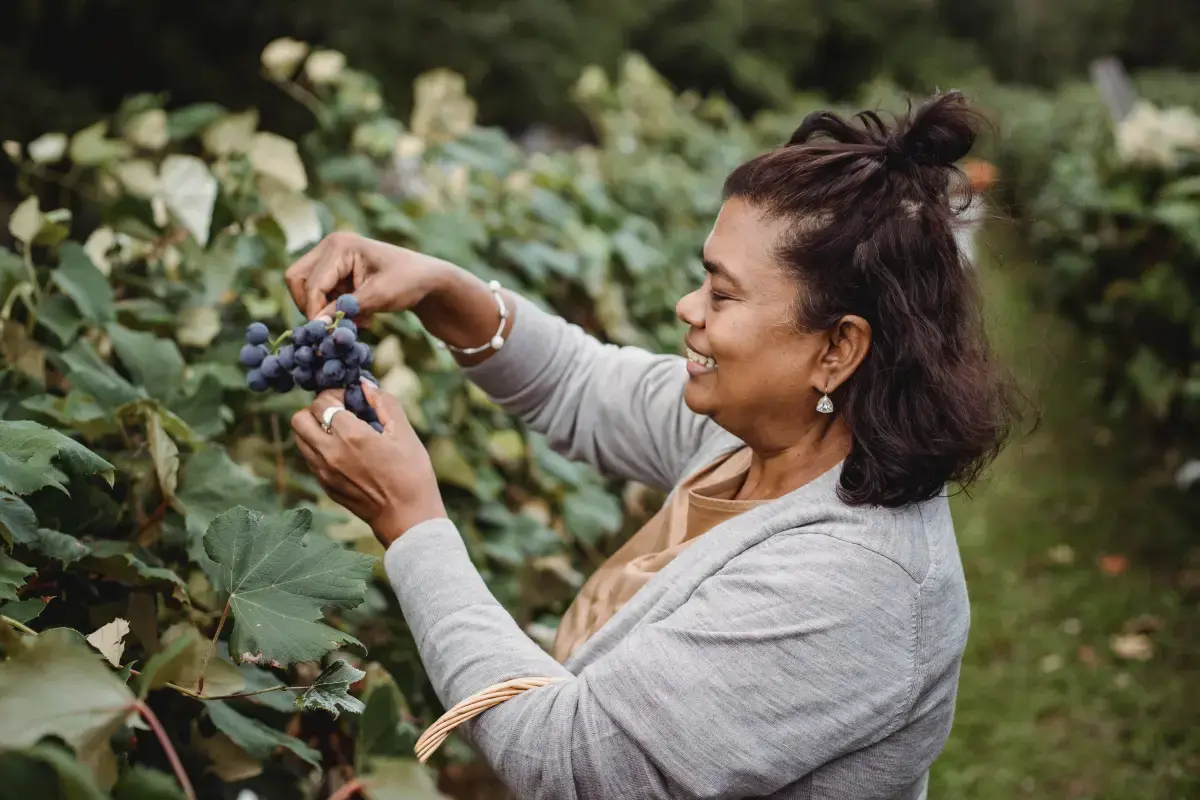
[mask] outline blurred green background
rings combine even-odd
[[[783,139],[813,107],[895,107],[907,96],[953,87],[965,90],[997,123],[975,153],[995,167],[977,258],[995,339],[1042,410],[1041,424],[1017,439],[971,496],[955,497],[955,515],[972,597],[973,619],[953,735],[934,771],[930,798],[1179,798],[1200,796],[1200,624],[1200,504],[1200,116],[1200,10],[1194,0],[1061,0],[792,0],[512,0],[508,2],[395,0],[170,3],[157,0],[7,0],[0,15],[0,137],[24,144],[49,131],[74,133],[97,120],[161,107],[172,113],[172,147],[193,148],[199,102],[259,111],[258,127],[299,140],[325,226],[347,228],[432,250],[483,274],[497,274],[605,338],[666,350],[677,347],[670,306],[695,273],[695,249],[715,211],[720,178],[740,159]],[[552,626],[570,591],[530,589],[522,583],[561,543],[529,545],[531,505],[545,504],[546,530],[575,529],[564,552],[582,577],[618,542],[640,512],[622,488],[570,473],[532,442],[516,444],[534,470],[513,472],[513,454],[497,453],[499,417],[464,421],[467,391],[436,369],[412,328],[397,320],[375,332],[397,338],[426,392],[417,402],[430,422],[423,434],[459,444],[440,477],[455,488],[455,510],[480,523],[472,544],[494,588],[524,623]],[[102,158],[84,169],[16,157],[0,166],[0,216],[31,192],[77,211],[64,234],[84,241],[98,224],[146,214],[121,198],[90,202],[58,187],[104,187]],[[355,78],[313,87],[319,113],[298,94],[302,81],[260,79],[263,46],[284,35],[344,53]],[[254,252],[268,255],[220,288],[242,292],[245,304],[205,295],[231,330],[251,315],[279,314],[277,273],[288,260],[280,231],[271,229]],[[276,473],[261,422],[280,408],[257,408],[237,394],[236,380],[223,387],[241,422],[214,433],[235,459],[268,480]],[[418,134],[425,159],[443,176],[437,201],[389,188],[387,171],[404,132]],[[396,628],[380,627],[373,645],[423,723],[434,706]],[[1128,70],[1140,104],[1118,122],[1089,78],[1089,64],[1113,56]],[[444,789],[461,798],[497,796],[461,749],[441,765]],[[182,275],[211,268],[210,255],[246,257],[218,242],[206,254],[182,248]],[[442,67],[462,76],[473,107],[449,81],[434,81],[422,108],[416,79]],[[180,339],[171,327],[129,305],[127,323]],[[528,150],[580,143],[595,146],[541,158]],[[418,120],[462,116],[443,137]],[[259,211],[252,202],[217,210],[226,221]],[[463,186],[448,189],[447,165],[462,166]],[[151,294],[173,314],[181,309],[166,289]],[[366,642],[374,623],[365,615],[351,621]],[[150,291],[131,279],[123,297]],[[361,101],[377,89],[382,107]],[[290,499],[312,488],[293,484]]]

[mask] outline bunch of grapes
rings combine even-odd
[[[335,303],[336,315],[331,323],[316,318],[273,339],[267,326],[259,321],[249,324],[246,334],[246,343],[240,351],[240,363],[249,370],[246,377],[248,387],[257,393],[271,390],[284,394],[297,386],[308,391],[345,388],[345,407],[381,433],[383,429],[374,410],[367,403],[360,382],[361,377],[379,383],[368,370],[373,358],[370,347],[357,339],[357,327],[351,318],[359,314],[358,300],[352,295],[341,295]]]

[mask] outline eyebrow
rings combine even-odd
[[[705,270],[711,275],[715,277],[721,277],[729,281],[738,290],[742,289],[741,284],[735,276],[726,268],[722,264],[707,258],[702,258],[702,263]]]

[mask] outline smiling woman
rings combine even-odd
[[[385,430],[380,437],[350,414],[334,414],[327,432],[317,422],[342,399],[328,392],[292,420],[307,461],[332,497],[367,521],[387,548],[386,568],[433,685],[450,712],[419,745],[424,759],[456,723],[519,798],[682,798],[686,797],[919,798],[949,732],[969,618],[966,588],[947,500],[948,486],[969,484],[997,452],[1016,416],[1016,395],[988,353],[974,277],[955,244],[949,177],[975,139],[975,117],[959,94],[936,97],[891,127],[869,112],[852,122],[822,111],[807,118],[787,145],[735,169],[704,254],[708,278],[676,308],[687,327],[687,358],[607,345],[529,302],[452,265],[414,252],[344,234],[332,235],[288,271],[288,285],[309,316],[319,315],[338,292],[354,290],[362,315],[409,308],[453,351],[471,379],[567,456],[670,492],[662,509],[591,576],[562,620],[551,655],[532,642],[489,593],[443,507],[428,455],[395,401],[366,387]]]

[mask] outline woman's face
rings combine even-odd
[[[685,391],[685,402],[692,411],[709,416],[741,439],[769,447],[774,441],[781,447],[811,423],[828,374],[829,334],[798,332],[795,322],[795,307],[799,285],[772,256],[777,239],[786,227],[786,220],[765,219],[746,202],[733,197],[723,205],[703,251],[707,277],[701,287],[682,298],[677,305],[677,316],[690,326],[686,336],[689,379]]]

